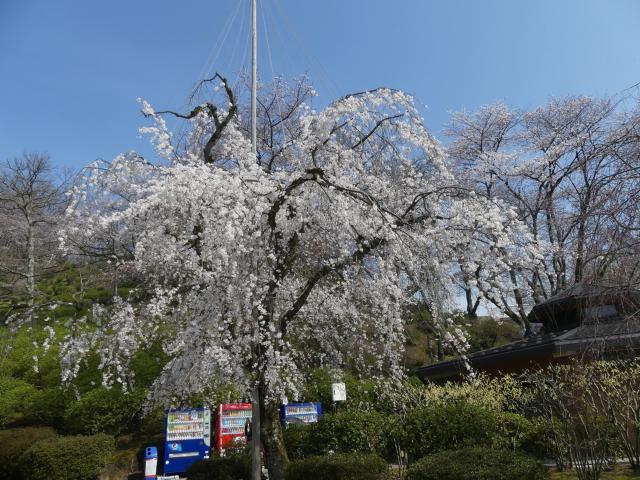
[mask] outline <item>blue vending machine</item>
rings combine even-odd
[[[281,420],[285,428],[290,424],[301,424],[316,423],[322,415],[322,404],[318,402],[310,402],[306,403],[292,403],[281,406],[280,413]]]
[[[209,458],[211,451],[211,414],[208,408],[195,408],[193,409],[169,410],[167,413],[163,469],[164,475],[183,473],[196,461]]]

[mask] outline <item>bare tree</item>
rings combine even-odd
[[[56,264],[56,235],[55,228],[65,203],[65,181],[55,178],[48,155],[41,153],[25,153],[20,157],[15,157],[4,162],[0,170],[0,219],[3,226],[1,230],[2,240],[0,250],[0,273],[4,276],[5,288],[15,294],[22,285],[26,292],[27,300],[26,304],[27,318],[32,322],[35,303],[38,295],[36,284],[38,278],[49,271]]]

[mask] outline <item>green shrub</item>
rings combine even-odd
[[[70,406],[76,402],[76,398],[70,390],[62,388],[46,388],[41,390],[38,390],[32,395],[29,416],[31,422],[40,425],[49,425],[61,430],[64,426],[65,416],[65,412]]]
[[[531,458],[520,452],[478,447],[444,451],[429,455],[410,466],[407,472],[406,480],[544,480],[549,478],[549,471],[542,463]]]
[[[376,382],[371,379],[359,379],[347,372],[343,372],[341,377],[346,387],[348,393],[346,402],[341,403],[340,408],[350,410],[367,410],[371,409],[384,410],[386,405],[381,404],[379,395],[377,395],[375,390]],[[307,380],[300,397],[312,401],[320,402],[325,412],[333,411],[333,402],[331,394],[331,385],[335,380],[329,369],[323,368],[317,368],[307,372]]]
[[[470,403],[460,399],[453,399],[448,401],[423,405],[409,412],[405,417],[402,425],[397,434],[401,448],[406,452],[410,462],[429,454],[444,450],[451,450],[467,446],[489,446],[493,443],[495,434],[497,430],[497,420],[495,412],[483,406]]]
[[[54,437],[57,435],[51,427],[26,427],[6,430],[0,430],[0,478],[5,479],[12,479],[16,480],[21,478],[19,468],[20,464],[19,459],[23,453],[38,441]]]
[[[41,440],[24,452],[19,461],[21,474],[30,480],[49,480],[53,478],[58,478],[68,480],[93,480],[100,474],[114,450],[114,438],[104,433],[92,436],[81,436],[59,437]]]
[[[140,391],[127,394],[116,388],[109,389],[101,387],[90,391],[82,396],[78,402],[71,404],[65,413],[65,430],[72,434],[96,434],[102,432],[117,435],[131,427],[133,420],[137,420],[144,400],[144,392]]]
[[[329,453],[343,453],[372,452],[382,456],[387,456],[389,451],[390,433],[393,421],[391,416],[375,411],[360,411],[352,410],[323,416],[317,424],[289,426],[285,431],[285,444],[290,455],[293,459]]]
[[[190,467],[184,475],[190,480],[250,480],[251,476],[251,460],[250,456],[244,455],[233,455],[225,457],[217,457],[197,462]]]
[[[315,444],[312,438],[312,432],[314,429],[312,425],[294,424],[290,424],[284,431],[284,441],[289,458],[294,459],[298,459],[313,455],[319,454],[322,449],[320,445]]]
[[[34,386],[22,380],[6,376],[0,376],[0,426],[23,423],[29,416],[32,406],[32,400],[37,391]]]
[[[509,412],[499,412],[496,417],[497,423],[497,429],[493,444],[494,447],[510,450],[522,450],[540,457],[544,457],[546,452],[546,445],[545,432],[540,428],[540,424],[532,421],[520,414]]]
[[[290,464],[286,472],[285,480],[380,480],[386,478],[388,471],[388,467],[385,461],[377,455],[371,454],[334,454],[325,456],[314,456],[295,461]]]

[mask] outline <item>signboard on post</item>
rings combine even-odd
[[[335,402],[346,401],[347,398],[346,393],[346,387],[344,383],[333,383],[332,386],[332,400]]]

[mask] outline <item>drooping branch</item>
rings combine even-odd
[[[213,120],[215,128],[205,145],[204,150],[204,159],[206,164],[211,164],[215,161],[212,151],[214,147],[220,139],[225,129],[238,112],[238,105],[234,94],[226,78],[217,73],[213,77],[201,81],[199,85],[219,79],[222,83],[230,105],[229,109],[226,113],[222,113],[214,103],[207,102],[194,108],[189,114],[182,114],[169,110],[157,112],[160,115],[165,114],[169,114],[182,119],[191,119],[204,112],[207,116]],[[148,114],[143,115],[148,116]]]

